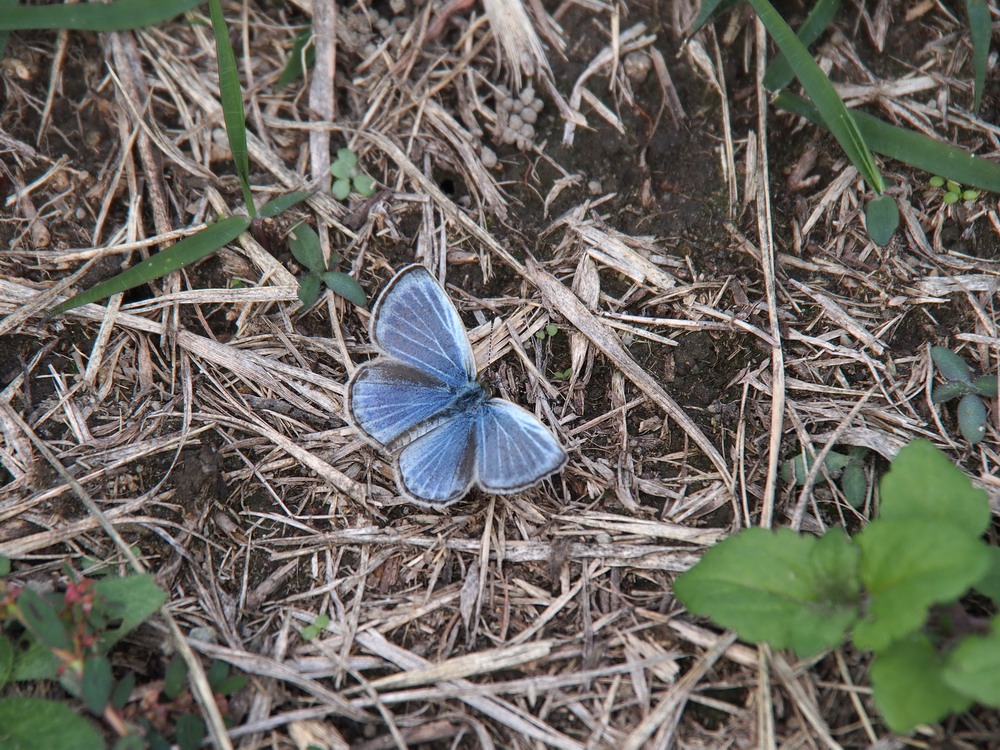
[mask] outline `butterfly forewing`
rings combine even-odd
[[[479,485],[487,491],[503,493],[515,492],[529,487],[562,467],[567,459],[565,452],[550,432],[534,415],[513,403],[499,399],[491,399],[482,408],[477,423],[477,472]]]
[[[413,265],[401,270],[382,293],[373,311],[372,339],[386,354],[421,370],[448,385],[459,387],[476,377],[474,359],[464,326],[454,306],[440,285],[423,266]]]

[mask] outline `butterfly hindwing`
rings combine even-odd
[[[494,398],[484,404],[477,422],[477,477],[479,485],[487,491],[498,493],[518,492],[563,467],[567,457],[563,449],[548,429],[530,412],[508,401]]]
[[[474,483],[476,472],[476,414],[466,412],[456,415],[409,443],[400,453],[397,460],[398,479],[402,489],[413,498],[423,503],[448,504],[462,497]]]

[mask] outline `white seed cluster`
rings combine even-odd
[[[505,86],[501,85],[497,87],[497,129],[501,143],[514,144],[521,150],[526,150],[533,144],[535,133],[535,124],[539,113],[543,107],[543,101],[537,96],[533,86],[529,85],[515,96]]]

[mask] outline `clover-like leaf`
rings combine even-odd
[[[694,614],[708,615],[719,625],[736,630],[743,639],[754,643],[765,642],[776,648],[790,647],[802,657],[841,644],[845,633],[858,616],[858,549],[840,529],[832,529],[820,539],[783,528],[776,531],[751,527],[709,549],[700,563],[676,579],[674,593]]]
[[[335,198],[342,201],[346,199],[349,196],[351,188],[351,182],[349,177],[344,177],[334,181],[332,188],[332,192]]]
[[[942,346],[932,346],[930,350],[931,357],[941,375],[947,380],[970,383],[970,371],[968,365],[961,356]]]
[[[353,185],[356,192],[363,196],[368,197],[374,194],[375,190],[375,180],[366,174],[359,174],[353,177]]]
[[[987,414],[985,404],[978,396],[971,394],[966,394],[959,402],[957,410],[957,417],[960,431],[972,446],[982,441],[985,436],[986,430]]]
[[[353,169],[357,164],[357,157],[355,153],[348,148],[340,148],[337,152],[337,162],[343,164],[350,169]]]
[[[918,630],[925,621],[931,605],[956,600],[980,579],[990,562],[986,544],[967,533],[957,525],[934,520],[914,519],[889,521],[880,519],[872,523],[854,539],[861,549],[860,573],[862,581],[870,596],[867,616],[855,625],[852,639],[857,647],[878,651]]]

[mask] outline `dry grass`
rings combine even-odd
[[[854,511],[822,476],[804,490],[780,484],[777,465],[801,444],[818,453],[836,445],[864,445],[886,460],[912,437],[932,438],[985,488],[1000,513],[996,424],[975,451],[956,438],[950,416],[930,405],[928,343],[958,346],[980,372],[997,372],[998,213],[995,196],[950,209],[895,164],[884,165],[904,205],[904,226],[889,248],[872,246],[862,230],[863,185],[835,148],[783,117],[765,117],[767,97],[754,84],[761,37],[741,13],[679,46],[696,8],[680,0],[668,8],[578,0],[561,4],[494,0],[470,8],[416,1],[386,37],[367,31],[375,13],[362,5],[315,4],[316,63],[305,84],[274,91],[292,37],[314,4],[298,0],[279,10],[260,2],[226,4],[245,84],[254,183],[260,200],[291,189],[328,186],[329,154],[346,143],[385,189],[372,201],[343,205],[319,192],[302,212],[371,294],[403,263],[418,259],[449,279],[489,382],[551,424],[571,453],[568,468],[545,485],[514,497],[471,496],[442,514],[397,503],[390,465],[342,421],[344,383],[369,350],[365,313],[328,296],[310,310],[300,309],[288,254],[246,235],[211,260],[160,283],[145,300],[86,306],[54,321],[40,315],[59,293],[92,284],[239,204],[227,161],[210,30],[179,22],[122,36],[26,35],[15,39],[2,66],[8,104],[0,124],[6,198],[0,270],[4,486],[0,489],[0,553],[13,557],[19,580],[52,578],[65,558],[125,559],[102,523],[136,547],[170,595],[173,634],[158,620],[140,646],[147,680],[160,677],[164,651],[184,648],[231,663],[254,678],[231,706],[237,721],[220,747],[610,747],[898,747],[871,709],[864,660],[850,651],[807,664],[738,644],[687,616],[671,595],[671,580],[717,541],[745,524],[858,527],[872,508]],[[999,129],[961,109],[971,99],[967,44],[958,21],[926,2],[907,21],[923,42],[907,46],[912,73],[868,72],[905,10],[882,2],[873,17],[846,10],[855,38],[835,33],[821,49],[848,99],[996,158]],[[502,143],[498,81],[519,92],[530,81],[547,104],[540,134],[526,152]],[[969,718],[921,738],[987,746],[988,729]],[[322,612],[333,622],[319,638],[305,643],[297,632]],[[560,326],[554,340],[533,336],[550,321]],[[194,627],[210,627],[214,642],[189,637]],[[705,174],[695,175],[686,149],[695,149]]]

